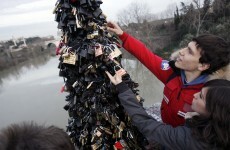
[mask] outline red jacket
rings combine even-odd
[[[194,93],[196,93],[200,91],[202,87],[205,80],[204,80],[197,82],[193,82],[196,84],[189,85],[185,85],[182,81],[181,76],[177,76],[168,81],[169,77],[174,73],[173,69],[169,67],[168,63],[169,62],[164,60],[160,57],[151,52],[149,49],[147,49],[145,45],[133,37],[124,32],[120,37],[123,43],[123,47],[129,52],[133,55],[151,71],[165,86],[164,89],[163,98],[161,106],[161,115],[163,122],[171,125],[174,127],[181,125],[183,125],[185,120],[184,119],[181,114],[181,112],[186,112],[191,111],[191,106],[193,98]]]

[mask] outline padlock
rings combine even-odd
[[[119,141],[116,141],[114,145],[114,150],[122,150],[124,148]]]
[[[127,148],[128,146],[128,145],[125,141],[124,139],[120,139],[119,141],[123,148]]]
[[[70,20],[69,22],[68,20],[67,26],[69,30],[70,35],[71,34],[77,31],[77,25],[75,20]]]
[[[55,9],[54,7],[53,13],[54,15],[57,11],[59,7],[60,8],[62,4],[62,0],[57,0],[57,1],[55,5]]]
[[[98,8],[93,12],[93,16],[96,18],[97,18],[102,14],[102,10],[99,8]]]
[[[113,74],[117,71],[123,68],[120,62],[121,52],[117,45],[120,42],[106,30],[106,17],[102,12],[100,8],[101,0],[83,0],[79,1],[75,0],[58,0],[61,2],[60,6],[55,8],[56,21],[58,21],[58,27],[62,32],[61,45],[58,51],[60,55],[59,60],[60,77],[62,76],[65,84],[63,87],[63,91],[68,91],[69,93],[65,100],[67,101],[65,108],[68,112],[70,119],[68,120],[67,131],[71,138],[71,141],[81,149],[111,149],[113,146],[112,142],[116,141],[119,142],[123,149],[139,149],[136,146],[137,141],[134,133],[130,134],[127,129],[133,129],[131,123],[120,104],[118,99],[115,95],[116,89],[112,86],[104,72],[106,70]],[[138,90],[134,89],[135,85],[128,74],[122,76],[123,80],[134,92],[138,97]],[[125,122],[125,126],[121,121],[121,120]],[[131,148],[126,145],[132,145]],[[129,139],[130,143],[126,141]]]
[[[87,39],[93,39],[98,37],[99,35],[98,31],[94,31],[93,33],[87,35]]]
[[[92,150],[96,150],[102,146],[102,144],[97,142],[91,145]]]
[[[119,118],[115,115],[117,114],[113,114],[112,116],[111,114],[111,120],[112,124],[116,126],[119,122]]]
[[[100,44],[96,44],[95,47],[95,57],[97,57],[103,54],[103,52],[102,45]]]
[[[112,59],[113,59],[121,55],[122,54],[118,47],[114,44],[111,44],[109,45],[111,52],[109,55],[109,58]]]
[[[75,64],[77,60],[77,55],[72,53],[67,53],[64,57],[63,63],[68,64],[70,64],[75,65]]]
[[[104,126],[99,126],[99,130],[100,129],[106,133],[107,134],[112,135],[112,133],[110,129],[108,128],[102,127]]]

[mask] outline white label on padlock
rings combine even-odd
[[[111,59],[115,59],[113,58],[120,56],[122,54],[119,48],[114,44],[110,44],[111,50],[112,51],[109,55],[110,60]]]

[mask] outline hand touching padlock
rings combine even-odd
[[[117,71],[116,72],[114,76],[112,76],[107,70],[106,73],[107,75],[113,84],[116,85],[122,82],[122,76],[126,74],[126,71],[122,68]]]
[[[120,28],[118,24],[110,21],[107,23],[107,30],[112,32],[118,35],[119,36],[123,34],[123,30]]]

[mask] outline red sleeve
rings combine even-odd
[[[143,64],[161,81],[164,83],[166,83],[169,77],[172,73],[173,72],[171,68],[167,69],[162,69],[162,58],[156,55],[152,52],[141,42],[130,35],[124,32],[120,37],[123,43],[123,48],[133,55]]]

